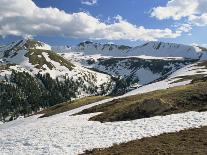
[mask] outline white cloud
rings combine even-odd
[[[187,21],[192,25],[202,26],[206,26],[207,24],[207,0],[171,0],[167,2],[166,6],[162,6],[156,7],[152,9],[151,16],[161,20],[171,18],[175,20],[179,20],[183,18],[187,18]]]
[[[153,8],[153,10],[151,14],[152,16],[157,18],[161,20],[164,19],[173,18],[174,20],[178,20],[182,18],[183,17],[187,17],[195,13],[196,13],[196,9],[198,8],[199,4],[198,0],[169,0],[165,7],[158,6],[160,7]]]
[[[189,32],[192,28],[193,27],[189,24],[183,23],[185,24],[180,24],[182,25],[178,26],[177,31],[185,32]]]
[[[48,7],[50,8],[38,8],[32,0],[0,0],[0,36],[12,35],[23,36],[34,36],[38,35],[57,36],[62,36],[75,38],[90,39],[97,39],[118,40],[122,39],[133,40],[146,40],[144,41],[152,40],[156,40],[160,38],[176,38],[182,34],[183,30],[173,31],[167,28],[165,29],[147,29],[141,26],[134,25],[125,20],[121,16],[117,16],[113,23],[105,23],[87,13],[83,12],[75,13],[67,13],[56,8]]]
[[[81,0],[81,3],[86,5],[90,5],[91,6],[96,4],[97,2],[97,0]]]
[[[206,26],[207,24],[207,13],[205,13],[199,16],[193,15],[192,14],[189,18],[189,20],[192,24],[193,23],[198,26]]]

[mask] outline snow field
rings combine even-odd
[[[74,155],[79,153],[83,153],[84,150],[89,150],[95,148],[103,148],[111,146],[114,144],[117,144],[147,137],[155,136],[159,135],[163,133],[176,132],[186,129],[191,128],[196,128],[207,125],[207,112],[189,112],[180,114],[176,114],[164,116],[159,116],[131,121],[101,123],[99,122],[87,121],[91,117],[98,114],[90,114],[74,116],[69,115],[70,112],[65,112],[67,113],[56,115],[51,117],[38,119],[34,119],[33,117],[27,118],[26,117],[27,121],[23,123],[18,123],[12,126],[6,128],[2,128],[5,124],[0,126],[0,150],[1,154],[34,154],[32,155],[41,154],[65,154]]]

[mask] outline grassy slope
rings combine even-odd
[[[49,58],[52,60],[61,63],[59,64],[66,67],[70,70],[73,70],[71,69],[75,66],[67,60],[62,57],[54,52],[52,51],[45,50],[39,49],[29,49],[29,50],[26,56],[29,58],[29,62],[34,65],[36,65],[36,68],[40,69],[45,63],[48,67],[48,68],[52,69],[54,66],[49,62],[47,62],[47,61],[42,54],[42,52],[48,53]]]
[[[163,134],[155,137],[144,138],[140,140],[137,140],[122,144],[118,145],[115,145],[109,148],[100,150],[99,149],[95,149],[91,151],[86,151],[86,153],[84,154],[91,155],[161,155],[165,154],[174,155],[172,154],[192,155],[197,154],[202,155],[206,155],[207,153],[207,127],[204,127],[196,129],[191,129],[183,131],[176,133]]]
[[[92,97],[87,97],[73,101],[69,102],[65,102],[51,107],[44,110],[38,113],[40,114],[44,114],[44,115],[40,117],[47,117],[57,114],[71,110],[82,106],[86,105],[102,100],[109,98],[110,97],[98,96],[90,96]]]
[[[36,46],[42,46],[42,43],[38,42],[39,41],[29,39],[25,44],[25,46],[28,50],[28,53],[25,55],[29,58],[29,62],[34,65],[35,65],[36,68],[41,69],[44,64],[46,64],[50,70],[51,69],[55,66],[52,65],[52,63],[48,62],[47,61],[42,54],[42,52],[46,52],[51,60],[61,63],[59,64],[66,67],[70,70],[72,70],[74,66],[74,65],[67,60],[62,57],[56,53],[52,51],[40,49],[36,49]]]
[[[96,116],[91,118],[91,120],[104,122],[111,121],[122,121],[150,117],[158,115],[164,115],[189,111],[193,110],[196,111],[203,111],[207,110],[207,84],[206,79],[202,79],[188,85],[171,88],[164,90],[160,90],[143,94],[132,96],[111,101],[105,104],[99,105],[85,110],[80,113],[103,112],[102,114]]]

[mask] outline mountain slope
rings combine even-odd
[[[6,123],[0,126],[0,148],[3,154],[15,153],[26,154],[69,154],[74,155],[82,153],[86,150],[90,150],[96,148],[102,148],[109,147],[113,145],[147,137],[156,136],[165,133],[176,132],[187,129],[206,126],[207,116],[207,112],[190,112],[178,114],[140,119],[132,121],[111,122],[105,123],[90,121],[87,120],[99,113],[85,115],[71,116],[75,111],[79,111],[80,107],[71,111],[44,118],[39,118],[39,115],[32,116],[24,119],[21,119]]]
[[[127,96],[139,94],[153,91],[157,90],[164,89],[181,85],[189,84],[191,81],[201,79],[206,77],[207,75],[207,61],[202,61],[204,62],[197,62],[186,66],[176,71],[171,74],[166,78],[162,80],[154,81],[154,82],[143,86],[125,94]]]
[[[1,107],[0,114],[0,120],[7,121],[18,118],[21,115],[27,116],[44,108],[69,100],[86,96],[97,95],[107,95],[112,91],[114,83],[110,76],[105,74],[93,71],[78,65],[73,64],[56,53],[52,51],[50,46],[38,41],[30,40],[21,40],[0,48],[0,103]]]
[[[28,39],[15,42],[0,48],[0,87],[3,91],[0,93],[2,100],[6,95],[6,101],[3,102],[7,111],[3,110],[1,118],[5,121],[11,119],[6,117],[12,115],[12,118],[17,118],[20,114],[27,115],[40,109],[65,101],[86,96],[97,95],[119,95],[124,94],[129,91],[138,88],[128,94],[140,92],[144,89],[149,90],[160,89],[155,85],[160,82],[159,87],[161,84],[166,88],[177,85],[177,83],[167,79],[171,74],[187,65],[197,62],[205,53],[205,48],[193,47],[182,45],[164,43],[152,42],[134,48],[122,45],[106,44],[101,44],[90,42],[81,43],[77,46],[64,48],[56,47],[59,52],[68,52],[58,54],[53,51],[55,48],[41,42]],[[142,50],[152,56],[140,55]],[[187,84],[189,81],[182,81],[178,84]],[[19,107],[18,112],[11,106]],[[25,108],[31,106],[29,113]],[[179,55],[182,50],[184,50],[184,55]],[[161,56],[165,57],[154,57],[154,55]],[[174,51],[174,55],[170,54]],[[32,85],[35,89],[31,89]],[[191,59],[187,56],[192,56]],[[146,87],[151,87],[150,89]],[[7,93],[9,91],[12,93]]]
[[[76,80],[80,80],[82,82],[86,85],[95,87],[95,86],[99,87],[105,83],[110,82],[111,80],[110,76],[92,71],[80,66],[72,64],[71,62],[65,59],[52,51],[50,46],[38,41],[30,40],[23,40],[16,42],[7,46],[0,48],[1,53],[0,62],[1,66],[4,66],[0,74],[2,79],[6,75],[8,77],[12,69],[19,71],[25,71],[33,75],[37,75],[38,73],[43,75],[47,73],[54,79],[59,78],[59,80],[63,80],[65,76],[72,77]]]

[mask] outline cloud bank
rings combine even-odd
[[[121,16],[117,16],[113,23],[108,24],[103,22],[89,14],[84,12],[72,13],[67,13],[59,9],[50,7],[46,8],[40,8],[31,0],[0,0],[0,36],[14,35],[19,36],[24,36],[24,37],[41,35],[52,36],[61,36],[75,38],[90,39],[99,40],[97,39],[118,40],[122,39],[133,40],[145,40],[143,41],[156,40],[162,38],[175,38],[181,35],[183,31],[181,30],[173,31],[167,28],[165,29],[148,29],[142,26],[138,26],[130,23],[122,18]],[[191,20],[196,20],[195,18]]]
[[[153,8],[151,15],[153,17],[155,17],[160,20],[167,19],[179,20],[183,18],[187,18],[188,23],[192,25],[201,26],[207,26],[207,0],[171,0],[165,5],[167,6],[161,6]]]

